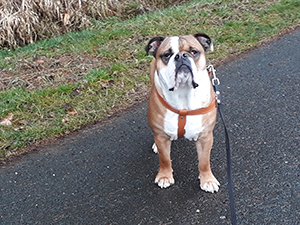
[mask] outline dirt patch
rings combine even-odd
[[[64,55],[49,57],[45,55],[36,55],[28,59],[18,60],[15,68],[10,68],[1,72],[0,85],[0,89],[5,89],[15,87],[24,87],[28,89],[35,90],[41,88],[45,88],[57,84],[61,84],[74,83],[82,80],[89,70],[97,68],[103,68],[105,65],[105,61],[100,58],[90,55],[64,54]],[[5,60],[12,60],[8,56]]]

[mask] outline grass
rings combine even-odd
[[[236,55],[277,35],[283,30],[297,26],[300,21],[300,3],[296,0],[272,1],[271,0],[241,1],[227,0],[223,1],[205,0],[190,1],[184,5],[161,10],[156,12],[137,16],[127,20],[121,20],[115,17],[109,18],[103,22],[95,22],[91,28],[80,32],[72,32],[60,37],[34,43],[13,51],[5,49],[0,51],[0,70],[2,74],[0,80],[4,86],[0,92],[0,118],[4,118],[10,113],[14,114],[12,126],[0,126],[0,155],[3,159],[36,141],[51,138],[77,130],[83,126],[106,117],[131,105],[135,102],[144,99],[149,89],[148,69],[151,56],[145,56],[144,47],[151,37],[159,35],[174,35],[204,32],[213,38],[215,51],[207,55],[209,63],[214,64],[225,58]],[[33,63],[38,69],[27,72],[27,67]],[[44,63],[39,66],[34,58],[42,57]],[[61,58],[72,57],[70,61],[64,64]],[[62,66],[52,69],[56,62]],[[97,60],[95,65],[87,61]]]

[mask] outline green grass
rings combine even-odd
[[[251,1],[247,4],[240,1],[227,0],[223,1],[201,0],[190,2],[182,6],[161,10],[154,13],[142,15],[128,20],[122,21],[117,18],[111,18],[103,22],[95,21],[93,27],[85,31],[69,33],[63,36],[35,43],[13,51],[5,50],[0,50],[0,69],[17,68],[20,59],[27,59],[36,55],[57,56],[65,54],[80,55],[85,54],[101,59],[102,64],[101,68],[91,69],[78,80],[74,82],[56,85],[50,85],[45,88],[31,90],[22,86],[0,91],[0,118],[4,118],[10,113],[14,113],[13,126],[0,126],[0,154],[2,158],[25,147],[36,140],[51,138],[79,129],[84,125],[108,116],[114,107],[122,108],[128,106],[149,88],[148,68],[151,57],[145,56],[144,47],[147,43],[147,39],[157,35],[175,35],[204,32],[212,37],[215,47],[215,52],[207,54],[209,63],[214,63],[229,56],[236,55],[277,35],[284,29],[294,27],[300,23],[300,6],[299,1],[293,0],[280,1],[262,0]],[[66,105],[71,106],[77,115],[69,115]],[[61,121],[66,117],[70,118],[67,124]],[[78,87],[82,87],[77,94],[73,94]],[[9,61],[4,59],[10,57]]]

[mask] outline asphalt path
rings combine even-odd
[[[211,160],[213,172],[221,184],[219,192],[214,194],[202,192],[199,187],[196,150],[194,143],[181,139],[172,143],[172,156],[175,184],[167,189],[161,189],[153,182],[158,168],[158,156],[151,152],[153,137],[146,118],[147,102],[143,102],[130,110],[112,117],[105,123],[99,123],[62,139],[51,145],[22,156],[5,165],[0,166],[0,224],[124,224],[230,224],[229,200],[227,190],[226,157],[223,128],[219,118],[214,132],[215,136]],[[232,161],[238,224],[300,224],[300,117],[299,113],[300,67],[300,29],[292,33],[217,68],[217,76],[220,77],[225,116],[230,134],[232,149]]]

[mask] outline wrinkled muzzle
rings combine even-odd
[[[180,85],[186,85],[192,88],[195,88],[199,86],[194,80],[194,76],[192,68],[191,62],[188,55],[186,53],[182,52],[181,52],[177,54],[176,55],[174,59],[175,65],[175,80],[174,87],[170,88],[169,91],[173,91],[177,89]]]

